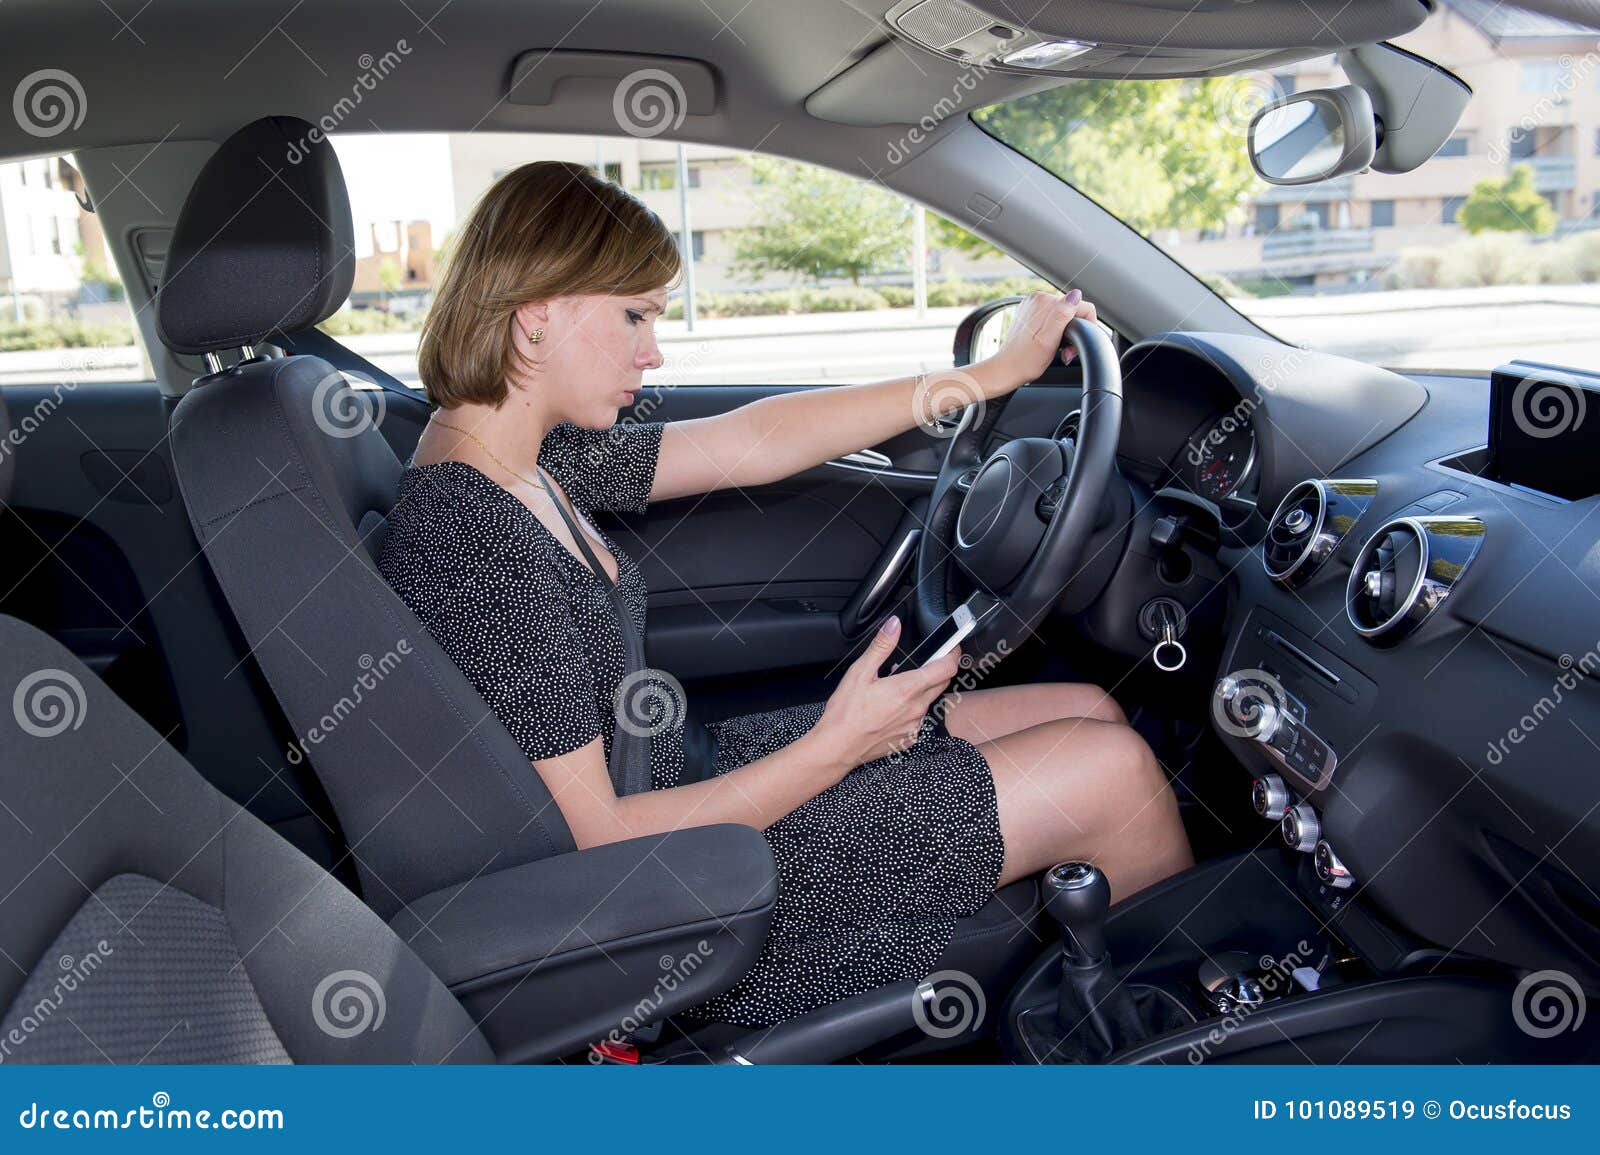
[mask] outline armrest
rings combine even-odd
[[[391,926],[467,1006],[502,1061],[537,1061],[566,1055],[618,1029],[626,1031],[681,1011],[731,987],[752,966],[764,943],[778,891],[776,867],[768,845],[753,827],[725,824],[676,831],[563,854],[498,871],[422,896],[393,918]]]

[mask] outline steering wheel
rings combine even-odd
[[[951,440],[935,485],[917,555],[915,613],[923,635],[935,629],[953,610],[949,593],[956,566],[976,588],[974,599],[999,603],[962,644],[964,660],[995,662],[1021,647],[1078,572],[1114,470],[1122,413],[1122,372],[1113,342],[1098,325],[1075,317],[1065,331],[1076,349],[1083,379],[1081,426],[1076,440],[1032,437],[1009,440],[981,461],[982,449],[1011,397],[967,406]]]

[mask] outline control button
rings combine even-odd
[[[1252,786],[1252,805],[1258,815],[1270,821],[1281,821],[1290,803],[1289,792],[1282,778],[1274,773],[1266,773],[1255,780]]]
[[[1320,838],[1320,824],[1316,811],[1307,803],[1303,802],[1286,811],[1282,820],[1281,830],[1284,841],[1290,848],[1303,852],[1313,852]]]
[[[1347,889],[1353,886],[1355,880],[1350,871],[1337,856],[1326,839],[1320,839],[1316,845],[1314,855],[1314,866],[1319,879],[1329,886],[1338,889]]]

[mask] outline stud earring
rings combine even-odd
[[[540,328],[527,331],[526,336],[530,343],[538,343],[544,338],[544,330]]]

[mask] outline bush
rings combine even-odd
[[[884,298],[889,308],[904,308],[914,306],[914,291],[911,286],[897,285],[875,285],[876,291]]]
[[[1589,231],[1569,238],[1558,245],[1570,253],[1575,281],[1590,282],[1600,281],[1600,231]]]
[[[1527,240],[1514,234],[1488,232],[1449,245],[1444,251],[1438,272],[1439,287],[1450,288],[1538,283],[1539,277],[1538,263]]]
[[[1408,247],[1402,249],[1397,260],[1390,268],[1386,276],[1388,286],[1396,289],[1438,287],[1440,283],[1440,272],[1446,250],[1438,248]]]
[[[390,332],[413,332],[421,329],[422,317],[416,314],[399,315],[376,309],[363,309],[343,308],[316,326],[323,332],[333,336],[343,336]]]
[[[866,311],[886,309],[890,307],[885,297],[873,288],[850,286],[837,286],[828,288],[802,290],[799,294],[798,311],[805,313]]]
[[[1223,274],[1212,272],[1200,271],[1195,274],[1204,284],[1219,296],[1226,298],[1237,298],[1251,296],[1256,294],[1247,292],[1239,285]]]
[[[125,346],[135,344],[131,326],[115,324],[97,324],[68,320],[55,321],[31,321],[0,326],[0,352],[47,350],[62,348],[92,348],[102,346]]]

